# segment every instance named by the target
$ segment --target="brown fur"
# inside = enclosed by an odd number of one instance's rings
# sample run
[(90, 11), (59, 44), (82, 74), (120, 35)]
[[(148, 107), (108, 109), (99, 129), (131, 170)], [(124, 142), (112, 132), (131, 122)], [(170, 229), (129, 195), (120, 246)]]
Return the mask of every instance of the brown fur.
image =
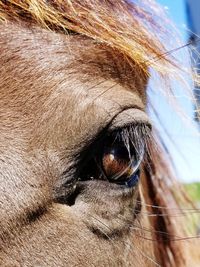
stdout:
[[(183, 235), (182, 226), (178, 227), (169, 208), (174, 206), (178, 211), (178, 206), (169, 186), (170, 175), (159, 151), (153, 150), (154, 142), (150, 141), (148, 159), (143, 164), (140, 186), (132, 189), (122, 189), (117, 185), (98, 180), (83, 182), (72, 206), (56, 202), (56, 196), (63, 189), (62, 185), (66, 180), (76, 176), (76, 171), (80, 163), (79, 157), (100, 133), (124, 127), (130, 124), (151, 124), (145, 113), (149, 58), (159, 57), (165, 50), (158, 38), (152, 37), (144, 26), (145, 22), (149, 22), (152, 26), (156, 27), (152, 18), (141, 8), (123, 1), (87, 1), (37, 1), (0, 1), (0, 16), (2, 20), (0, 27), (0, 118), (0, 130), (1, 134), (0, 153), (1, 194), (0, 199), (1, 216), (0, 227), (0, 266), (133, 266), (189, 266), (182, 243), (174, 242), (174, 237)], [(158, 64), (152, 65), (162, 75), (176, 65), (163, 56)], [(140, 200), (151, 205), (162, 206), (157, 208), (138, 204)], [(161, 214), (151, 219), (146, 215), (147, 212)], [(149, 229), (148, 239), (143, 234)]]

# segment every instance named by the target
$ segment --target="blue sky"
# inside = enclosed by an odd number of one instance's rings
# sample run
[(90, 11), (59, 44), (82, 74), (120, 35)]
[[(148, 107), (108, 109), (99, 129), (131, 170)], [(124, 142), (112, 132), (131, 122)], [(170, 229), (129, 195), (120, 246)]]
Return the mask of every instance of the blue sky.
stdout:
[(187, 40), (187, 34), (185, 30), (185, 25), (187, 24), (187, 20), (185, 10), (185, 4), (186, 0), (157, 0), (158, 4), (159, 3), (165, 7), (170, 18), (173, 20), (177, 27), (180, 31), (182, 33), (183, 39)]
[[(176, 165), (178, 176), (185, 182), (200, 181), (200, 136), (193, 130), (191, 126), (185, 124), (180, 117), (180, 116), (175, 113), (166, 102), (164, 98), (160, 95), (153, 95), (153, 96), (156, 109), (161, 116), (161, 120), (165, 122), (165, 126), (168, 130), (169, 134), (172, 138), (171, 141), (166, 133), (165, 129), (161, 128), (157, 122), (158, 128), (166, 143), (168, 149), (172, 157), (175, 167)], [(185, 26), (187, 23), (185, 11), (185, 0), (156, 0), (164, 6), (169, 16), (174, 22), (181, 33), (184, 42), (187, 42), (187, 33), (185, 29)], [(176, 91), (177, 89), (178, 100), (184, 107), (187, 113), (187, 115), (193, 118), (193, 107), (189, 100), (185, 97), (183, 92), (179, 85), (175, 83)], [(156, 122), (155, 118), (152, 119)], [(200, 124), (199, 127), (200, 130)]]

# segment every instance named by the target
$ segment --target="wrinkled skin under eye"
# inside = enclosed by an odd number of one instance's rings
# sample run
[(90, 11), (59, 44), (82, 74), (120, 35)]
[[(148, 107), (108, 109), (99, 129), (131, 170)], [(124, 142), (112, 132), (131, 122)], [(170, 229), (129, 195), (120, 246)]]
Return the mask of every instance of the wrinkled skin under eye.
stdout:
[(147, 151), (146, 150), (151, 131), (150, 126), (145, 124), (138, 124), (117, 130), (113, 132), (102, 134), (98, 137), (86, 148), (82, 150), (77, 160), (76, 171), (72, 178), (65, 179), (65, 173), (63, 173), (63, 177), (64, 177), (62, 185), (55, 190), (55, 201), (61, 203), (68, 203), (68, 205), (73, 205), (76, 197), (84, 189), (85, 183), (83, 182), (88, 182), (92, 180), (99, 181), (103, 180), (111, 184), (120, 185), (121, 188), (132, 188), (138, 184), (140, 177), (140, 166)]

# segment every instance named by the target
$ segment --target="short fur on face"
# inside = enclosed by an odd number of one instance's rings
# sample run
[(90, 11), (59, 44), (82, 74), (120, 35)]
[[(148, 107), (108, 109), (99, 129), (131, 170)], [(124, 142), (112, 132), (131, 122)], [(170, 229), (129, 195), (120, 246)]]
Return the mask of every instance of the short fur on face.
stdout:
[[(65, 1), (43, 1), (0, 1), (0, 74), (0, 167), (1, 183), (0, 206), (1, 210), (0, 231), (0, 262), (2, 266), (153, 266), (188, 266), (181, 244), (173, 242), (170, 236), (175, 236), (182, 233), (182, 228), (178, 229), (170, 215), (169, 206), (178, 207), (168, 183), (169, 179), (161, 179), (162, 175), (170, 176), (167, 165), (153, 142), (151, 132), (151, 124), (145, 112), (147, 103), (146, 90), (149, 75), (147, 62), (150, 57), (160, 56), (165, 50), (157, 38), (153, 37), (144, 26), (146, 21), (155, 28), (154, 20), (143, 8), (125, 1)], [(107, 139), (114, 133), (122, 134), (124, 143), (132, 142), (135, 147), (145, 144), (146, 152), (141, 168), (141, 179), (138, 187), (127, 188), (103, 179), (82, 179), (82, 169), (89, 171), (91, 159), (98, 157)], [(164, 55), (160, 62), (154, 66), (162, 74), (173, 65)], [(148, 213), (161, 215), (154, 218), (148, 217)], [(144, 237), (144, 232), (149, 232), (148, 238)]]

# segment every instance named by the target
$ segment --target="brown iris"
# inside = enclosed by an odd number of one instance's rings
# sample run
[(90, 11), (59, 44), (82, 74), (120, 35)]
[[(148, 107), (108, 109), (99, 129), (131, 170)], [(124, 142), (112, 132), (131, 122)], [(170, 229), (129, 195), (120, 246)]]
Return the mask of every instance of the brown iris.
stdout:
[(130, 154), (125, 146), (121, 146), (115, 145), (111, 148), (107, 147), (104, 152), (102, 159), (102, 163), (103, 169), (105, 174), (108, 179), (114, 181), (118, 180), (119, 181), (123, 181), (129, 179), (134, 173), (137, 169), (139, 165), (140, 160), (137, 160), (135, 155), (130, 155)]

